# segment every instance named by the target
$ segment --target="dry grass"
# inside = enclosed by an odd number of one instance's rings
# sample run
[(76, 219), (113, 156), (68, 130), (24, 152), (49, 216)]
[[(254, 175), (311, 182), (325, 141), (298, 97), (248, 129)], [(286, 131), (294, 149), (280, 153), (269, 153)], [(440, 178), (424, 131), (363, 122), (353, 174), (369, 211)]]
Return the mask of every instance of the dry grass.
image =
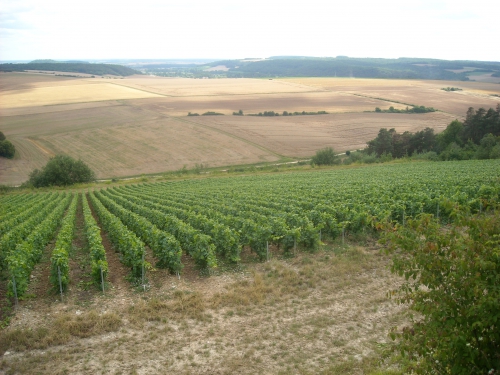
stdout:
[[(388, 260), (377, 251), (359, 247), (346, 248), (332, 243), (316, 253), (303, 253), (293, 258), (282, 258), (278, 252), (270, 262), (247, 264), (244, 272), (228, 273), (222, 272), (218, 276), (200, 277), (193, 274), (184, 275), (180, 280), (158, 270), (150, 290), (145, 295), (129, 290), (126, 295), (113, 291), (102, 297), (96, 292), (85, 308), (67, 301), (65, 305), (53, 304), (38, 311), (30, 311), (23, 303), (11, 327), (2, 333), (3, 350), (10, 350), (0, 361), (0, 369), (8, 373), (29, 373), (35, 367), (39, 374), (88, 373), (126, 373), (233, 374), (381, 374), (380, 367), (389, 375), (390, 363), (379, 363), (379, 346), (385, 342), (389, 327), (402, 322), (403, 310), (385, 297), (387, 291), (399, 284), (398, 278), (390, 275), (386, 267)], [(82, 310), (81, 316), (74, 313)]]

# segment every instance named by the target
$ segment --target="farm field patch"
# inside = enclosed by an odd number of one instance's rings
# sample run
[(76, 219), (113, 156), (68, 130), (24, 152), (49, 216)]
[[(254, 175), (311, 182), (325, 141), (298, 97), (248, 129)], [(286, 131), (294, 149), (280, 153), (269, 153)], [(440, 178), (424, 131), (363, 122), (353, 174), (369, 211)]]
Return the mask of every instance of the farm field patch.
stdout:
[(442, 131), (455, 118), (443, 113), (435, 112), (420, 115), (379, 113), (345, 113), (322, 115), (263, 117), (220, 116), (190, 117), (189, 121), (210, 126), (241, 137), (262, 145), (283, 155), (294, 157), (306, 157), (311, 155), (319, 149), (326, 147), (332, 147), (338, 151), (354, 150), (364, 148), (367, 141), (375, 138), (380, 128), (394, 128), (399, 132), (409, 131), (414, 132), (429, 127), (438, 132)]
[[(54, 153), (65, 152), (95, 167), (99, 177), (120, 177), (144, 173), (157, 173), (200, 164), (215, 166), (274, 161), (282, 156), (309, 157), (321, 147), (332, 146), (339, 151), (364, 148), (366, 141), (374, 138), (380, 127), (394, 128), (398, 131), (414, 131), (430, 127), (440, 132), (455, 118), (462, 119), (469, 107), (496, 107), (500, 99), (493, 96), (500, 93), (499, 86), (493, 83), (332, 78), (255, 79), (196, 79), (135, 76), (119, 79), (62, 77), (47, 74), (1, 73), (0, 78), (0, 128), (19, 150), (13, 160), (1, 160), (0, 173), (1, 183), (16, 184), (25, 181), (32, 170), (41, 167)], [(431, 106), (441, 111), (419, 115), (373, 113), (375, 107), (405, 109), (406, 103)], [(231, 116), (240, 109), (247, 115), (266, 111), (311, 112), (326, 111), (331, 114), (316, 116), (270, 117)], [(187, 117), (188, 112), (203, 114), (210, 111), (222, 113), (227, 116), (205, 117)], [(441, 87), (460, 87), (464, 91), (444, 92)]]
[(89, 83), (85, 84), (80, 84), (64, 86), (60, 85), (47, 87), (40, 87), (24, 90), (16, 90), (2, 93), (2, 101), (1, 108), (7, 108), (30, 107), (35, 105), (40, 106), (59, 104), (122, 99), (138, 98), (153, 97), (157, 97), (158, 95), (122, 86), (115, 85), (107, 83)]
[[(178, 96), (182, 97), (199, 96), (247, 95), (252, 94), (289, 93), (295, 93), (317, 91), (321, 91), (321, 88), (314, 88), (297, 83), (282, 82), (278, 80), (258, 79), (241, 78), (233, 79), (204, 79), (174, 78), (139, 76), (133, 76), (114, 82), (115, 84), (168, 96)], [(99, 83), (103, 79), (96, 79)]]
[[(301, 84), (333, 91), (391, 100), (403, 103), (432, 107), (459, 117), (463, 117), (469, 107), (480, 108), (495, 108), (500, 102), (500, 98), (492, 97), (491, 94), (500, 94), (500, 85), (494, 83), (461, 81), (457, 82), (449, 81), (394, 80), (368, 79), (326, 78), (286, 78), (282, 81)], [(440, 89), (449, 86), (462, 88), (464, 91), (446, 92)]]
[(26, 180), (30, 171), (43, 165), (51, 155), (62, 153), (84, 160), (96, 173), (98, 178), (124, 176), (180, 169), (185, 165), (190, 168), (201, 163), (213, 166), (252, 163), (277, 160), (278, 156), (271, 152), (216, 130), (198, 126), (136, 107), (121, 105), (120, 106), (84, 109), (19, 116), (2, 117), (2, 128), (19, 150), (19, 156), (11, 160), (3, 160), (0, 169), (0, 178), (3, 183), (18, 184)]
[(231, 115), (241, 109), (246, 114), (255, 114), (266, 111), (274, 111), (281, 114), (285, 111), (292, 112), (312, 112), (325, 111), (332, 113), (374, 111), (376, 107), (387, 110), (391, 106), (398, 109), (405, 109), (405, 105), (374, 99), (361, 97), (343, 93), (331, 92), (309, 92), (307, 93), (279, 93), (211, 96), (171, 97), (148, 99), (140, 99), (130, 100), (129, 103), (144, 108), (175, 116), (185, 116), (189, 112), (201, 114), (210, 111)]

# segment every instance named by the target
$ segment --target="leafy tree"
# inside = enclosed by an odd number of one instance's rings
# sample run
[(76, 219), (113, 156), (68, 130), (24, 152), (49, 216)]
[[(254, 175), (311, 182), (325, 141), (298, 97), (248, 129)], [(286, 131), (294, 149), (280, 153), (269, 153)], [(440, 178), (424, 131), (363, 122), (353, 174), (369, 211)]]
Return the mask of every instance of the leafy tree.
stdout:
[(0, 143), (0, 156), (8, 158), (13, 158), (15, 154), (15, 148), (13, 144), (8, 140), (1, 140)]
[(481, 140), (475, 156), (478, 159), (487, 159), (494, 158), (495, 156), (495, 152), (492, 156), (493, 151), (495, 147), (498, 147), (499, 141), (498, 143), (496, 137), (491, 134), (486, 134)]
[(454, 119), (447, 127), (443, 132), (438, 135), (436, 140), (438, 148), (441, 150), (445, 150), (450, 143), (454, 142), (459, 145), (463, 145), (463, 131), (464, 133), (463, 124), (459, 121)]
[(311, 164), (320, 165), (333, 165), (337, 163), (337, 160), (336, 155), (334, 151), (331, 147), (327, 147), (325, 148), (320, 150), (316, 152), (316, 155), (312, 158), (311, 163)]
[[(391, 337), (396, 340), (393, 348), (411, 359), (409, 368), (404, 369), (404, 373), (465, 375), (474, 374), (497, 374), (500, 369), (500, 213), (498, 206), (492, 213), (471, 215), (466, 211), (445, 202), (444, 206), (453, 213), (454, 223), (445, 230), (432, 215), (424, 214), (415, 219), (408, 220), (405, 226), (388, 224), (383, 241), (387, 244), (389, 252), (393, 255), (392, 272), (404, 276), (405, 280), (399, 289), (393, 292), (399, 303), (407, 304), (416, 315), (410, 314), (411, 326), (401, 329), (394, 328), (391, 332)], [(498, 196), (498, 189), (485, 190), (480, 203), (484, 209), (489, 203), (488, 197)]]
[(0, 141), (4, 141), (6, 138), (4, 134), (2, 134), (4, 133), (0, 131)]
[(424, 128), (424, 130), (416, 132), (412, 137), (411, 136), (409, 154), (411, 155), (416, 152), (417, 153), (421, 153), (425, 151), (433, 151), (435, 147), (436, 137), (432, 128)]
[(47, 186), (65, 186), (85, 182), (91, 182), (95, 180), (95, 174), (83, 161), (74, 159), (65, 155), (57, 155), (51, 159), (41, 170), (36, 169), (31, 173), (28, 183), (37, 188)]
[(395, 129), (388, 130), (385, 128), (381, 128), (377, 136), (374, 140), (368, 142), (368, 146), (367, 151), (368, 154), (375, 153), (378, 157), (384, 153), (389, 153), (392, 155), (393, 150), (393, 146), (392, 141), (393, 133), (395, 133)]

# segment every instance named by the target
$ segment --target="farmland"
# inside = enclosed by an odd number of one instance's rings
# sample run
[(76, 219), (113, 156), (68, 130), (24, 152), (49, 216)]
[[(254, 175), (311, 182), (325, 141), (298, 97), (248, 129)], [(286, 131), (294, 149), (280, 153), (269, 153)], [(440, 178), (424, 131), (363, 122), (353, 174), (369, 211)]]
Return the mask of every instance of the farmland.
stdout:
[[(403, 309), (388, 302), (384, 293), (399, 284), (399, 279), (388, 274), (386, 259), (369, 239), (377, 221), (385, 218), (401, 223), (422, 212), (434, 214), (446, 224), (452, 206), (447, 201), (467, 207), (473, 212), (481, 211), (499, 197), (500, 166), (497, 160), (485, 161), (397, 164), (348, 169), (141, 184), (75, 193), (61, 192), (1, 196), (1, 234), (2, 268), (8, 275), (8, 291), (27, 295), (1, 340), (3, 349), (16, 352), (3, 357), (0, 368), (23, 372), (36, 363), (40, 373), (57, 372), (133, 371), (135, 363), (154, 372), (206, 373), (212, 368), (220, 368), (222, 373), (279, 373), (328, 373), (369, 371), (376, 367), (376, 345), (385, 342), (388, 327), (404, 322)], [(28, 341), (23, 341), (33, 324), (44, 328)], [(59, 281), (53, 267), (60, 269), (64, 303), (59, 302)], [(366, 238), (366, 247), (347, 246), (356, 238)], [(29, 235), (41, 239), (28, 251), (19, 251), (32, 243)], [(107, 279), (105, 295), (100, 294), (100, 277)], [(103, 229), (89, 234), (95, 222)], [(20, 264), (30, 264), (29, 273)], [(137, 284), (126, 280), (128, 273)], [(104, 266), (103, 276), (95, 272)], [(18, 257), (30, 257), (25, 263)]]
[[(380, 127), (394, 128), (398, 131), (415, 131), (430, 127), (440, 132), (455, 118), (462, 119), (469, 107), (497, 107), (500, 91), (498, 84), (477, 82), (326, 78), (255, 79), (194, 79), (133, 76), (120, 79), (96, 78), (75, 78), (29, 73), (2, 73), (0, 77), (0, 128), (19, 150), (14, 159), (0, 161), (0, 180), (2, 184), (17, 185), (25, 181), (32, 170), (43, 166), (50, 157), (58, 153), (64, 153), (84, 161), (95, 170), (98, 178), (124, 177), (146, 173), (159, 173), (202, 165), (213, 167), (274, 162), (288, 158), (308, 158), (321, 148), (329, 146), (341, 151), (363, 148), (367, 141), (374, 138)], [(409, 104), (431, 106), (440, 111), (419, 115), (374, 113), (374, 107), (404, 109)], [(267, 111), (310, 112), (327, 111), (325, 115), (274, 117), (231, 116), (238, 109), (247, 115)], [(222, 113), (227, 116), (212, 116), (186, 117), (189, 112), (202, 114), (209, 111)], [(460, 87), (463, 91), (447, 92), (440, 89), (447, 86)]]

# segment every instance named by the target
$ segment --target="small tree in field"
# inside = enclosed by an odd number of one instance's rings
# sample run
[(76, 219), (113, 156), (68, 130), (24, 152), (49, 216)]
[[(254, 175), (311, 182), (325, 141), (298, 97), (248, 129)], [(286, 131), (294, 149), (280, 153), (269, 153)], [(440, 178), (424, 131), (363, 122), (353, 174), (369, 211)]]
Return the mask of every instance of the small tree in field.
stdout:
[(74, 159), (65, 155), (57, 155), (51, 159), (41, 170), (35, 169), (30, 175), (29, 184), (35, 187), (56, 186), (64, 186), (71, 185), (76, 183), (91, 182), (95, 180), (95, 174), (83, 161)]
[(327, 147), (316, 152), (316, 155), (312, 157), (311, 164), (320, 165), (332, 165), (336, 164), (337, 160), (334, 150), (330, 147)]
[(3, 140), (1, 141), (0, 142), (0, 156), (8, 158), (13, 158), (15, 154), (15, 148), (13, 144), (8, 140)]
[(401, 329), (394, 328), (390, 335), (396, 343), (394, 349), (410, 359), (410, 364), (404, 373), (465, 375), (476, 374), (498, 375), (500, 371), (500, 213), (498, 207), (490, 212), (473, 215), (466, 211), (458, 210), (448, 203), (448, 209), (452, 209), (453, 225), (444, 229), (432, 215), (422, 214), (416, 219), (408, 221), (405, 226), (389, 227), (384, 239), (393, 257), (392, 271), (406, 278), (401, 287), (393, 293), (399, 302), (407, 305), (417, 315), (410, 315), (411, 326)]

